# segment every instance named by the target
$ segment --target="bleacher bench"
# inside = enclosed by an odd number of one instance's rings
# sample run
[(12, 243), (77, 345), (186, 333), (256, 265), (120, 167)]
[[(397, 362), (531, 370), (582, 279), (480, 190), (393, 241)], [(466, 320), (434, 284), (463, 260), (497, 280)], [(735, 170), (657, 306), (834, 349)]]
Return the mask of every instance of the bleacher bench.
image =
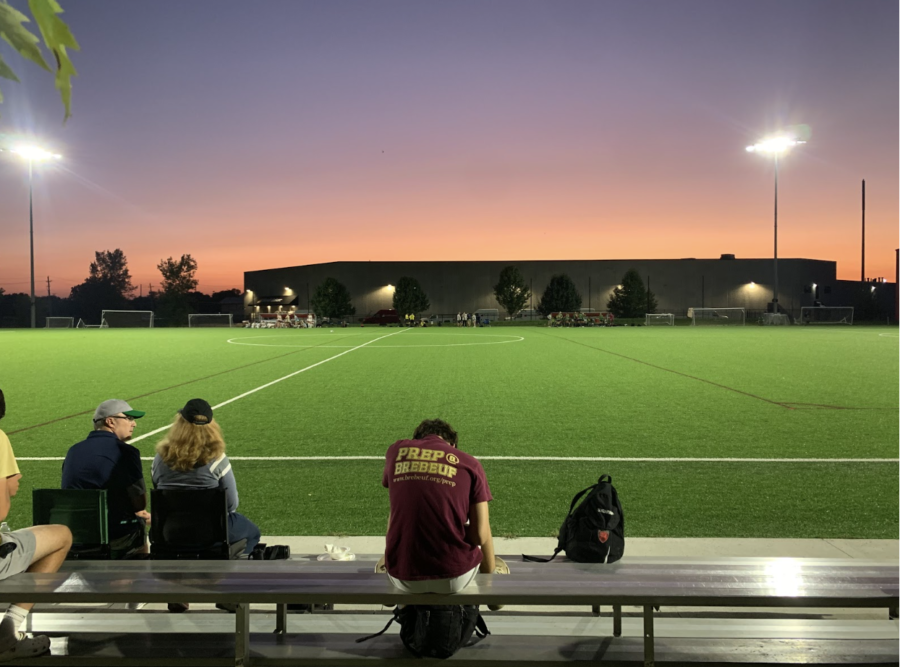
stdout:
[[(193, 634), (70, 632), (54, 645), (54, 655), (20, 662), (24, 665), (276, 665), (311, 665), (422, 664), (406, 652), (395, 636), (387, 635), (359, 645), (352, 641), (365, 632), (287, 633), (285, 603), (386, 604), (494, 604), (580, 608), (614, 607), (613, 631), (605, 636), (555, 636), (552, 632), (515, 636), (493, 635), (460, 652), (449, 661), (475, 665), (555, 665), (562, 662), (601, 662), (605, 665), (663, 664), (842, 664), (897, 665), (900, 655), (896, 637), (871, 639), (720, 637), (716, 638), (654, 638), (654, 606), (800, 609), (805, 608), (883, 608), (885, 620), (898, 606), (898, 572), (897, 563), (848, 559), (719, 558), (707, 559), (626, 558), (613, 565), (576, 564), (562, 559), (548, 564), (526, 563), (510, 556), (511, 575), (478, 575), (474, 585), (453, 596), (407, 594), (392, 587), (384, 576), (373, 573), (374, 558), (348, 562), (317, 562), (312, 557), (283, 561), (231, 561), (179, 562), (151, 561), (71, 562), (57, 574), (22, 574), (6, 579), (0, 589), (0, 601), (79, 603), (148, 602), (237, 603), (233, 636), (200, 632)], [(279, 604), (272, 632), (250, 633), (250, 606), (254, 604)], [(621, 637), (622, 606), (639, 606), (643, 624), (642, 637)], [(372, 633), (387, 620), (386, 614), (372, 615)]]

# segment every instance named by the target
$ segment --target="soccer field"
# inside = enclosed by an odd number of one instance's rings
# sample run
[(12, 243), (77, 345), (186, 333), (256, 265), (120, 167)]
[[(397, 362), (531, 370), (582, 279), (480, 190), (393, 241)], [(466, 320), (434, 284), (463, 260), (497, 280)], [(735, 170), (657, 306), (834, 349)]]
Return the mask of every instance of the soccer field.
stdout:
[(0, 386), (6, 394), (7, 414), (0, 427), (10, 435), (24, 478), (9, 520), (14, 529), (31, 523), (31, 488), (59, 486), (61, 461), (69, 446), (87, 435), (95, 406), (107, 398), (123, 398), (148, 415), (138, 422), (134, 443), (149, 459), (176, 411), (191, 397), (209, 400), (224, 431), (241, 496), (241, 510), (270, 535), (383, 535), (388, 508), (387, 492), (381, 486), (383, 453), (394, 440), (410, 436), (421, 419), (443, 417), (460, 432), (460, 447), (482, 459), (496, 501), (490, 505), (495, 536), (550, 536), (556, 532), (573, 494), (609, 472), (620, 494), (630, 536), (898, 538), (898, 333), (889, 327), (746, 327), (639, 327), (572, 329), (529, 327), (399, 329), (361, 328), (326, 330), (166, 329), (0, 331)]

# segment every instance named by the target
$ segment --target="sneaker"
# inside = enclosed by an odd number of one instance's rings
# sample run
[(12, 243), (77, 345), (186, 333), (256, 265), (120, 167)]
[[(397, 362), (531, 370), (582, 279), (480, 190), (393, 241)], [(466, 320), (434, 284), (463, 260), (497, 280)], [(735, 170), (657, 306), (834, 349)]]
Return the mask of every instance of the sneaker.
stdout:
[[(34, 636), (30, 638), (26, 636), (24, 632), (17, 632), (13, 644), (0, 653), (0, 662), (5, 662), (16, 659), (36, 657), (50, 652), (50, 642), (49, 638), (43, 635)], [(0, 645), (7, 645), (9, 641), (0, 643)]]
[(182, 613), (188, 611), (189, 607), (189, 603), (168, 603), (167, 607), (169, 612), (176, 613)]

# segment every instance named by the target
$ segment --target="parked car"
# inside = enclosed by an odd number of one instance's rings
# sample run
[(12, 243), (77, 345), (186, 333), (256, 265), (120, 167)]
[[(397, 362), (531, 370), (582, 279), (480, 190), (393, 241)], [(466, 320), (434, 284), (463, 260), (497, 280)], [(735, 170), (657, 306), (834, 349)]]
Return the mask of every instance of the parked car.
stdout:
[(395, 309), (383, 309), (378, 311), (373, 315), (366, 317), (362, 320), (362, 324), (377, 324), (381, 325), (396, 324), (400, 324), (400, 317)]

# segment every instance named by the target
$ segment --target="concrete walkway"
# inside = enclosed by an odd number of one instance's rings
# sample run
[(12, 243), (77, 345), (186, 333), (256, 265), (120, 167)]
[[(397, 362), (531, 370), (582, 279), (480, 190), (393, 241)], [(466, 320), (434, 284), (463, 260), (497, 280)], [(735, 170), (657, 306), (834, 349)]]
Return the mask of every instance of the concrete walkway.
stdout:
[[(900, 566), (900, 540), (804, 539), (724, 538), (656, 538), (626, 537), (626, 556), (655, 556), (695, 558), (714, 557), (783, 557), (806, 558), (852, 558), (897, 561)], [(356, 554), (381, 554), (384, 550), (384, 537), (358, 536), (263, 536), (262, 541), (268, 544), (288, 544), (293, 554), (319, 554), (325, 552), (325, 545), (347, 546)], [(495, 552), (500, 555), (526, 554), (550, 556), (557, 543), (556, 538), (495, 538)]]

